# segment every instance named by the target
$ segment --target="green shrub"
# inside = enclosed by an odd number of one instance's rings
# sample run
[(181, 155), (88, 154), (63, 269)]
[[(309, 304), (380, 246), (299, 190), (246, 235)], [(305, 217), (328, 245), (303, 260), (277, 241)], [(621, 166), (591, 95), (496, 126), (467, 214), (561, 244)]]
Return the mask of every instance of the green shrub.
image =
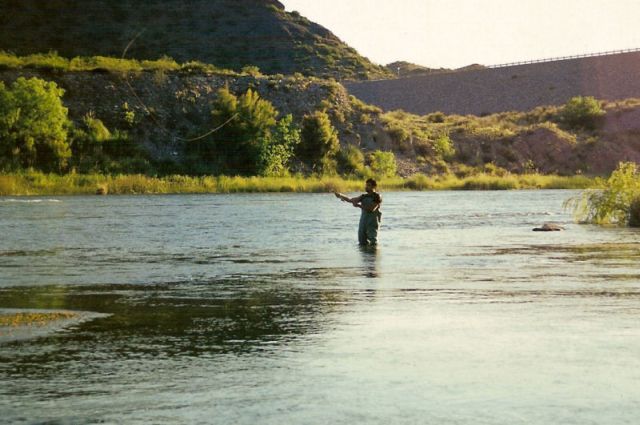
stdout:
[(27, 79), (20, 77), (7, 89), (0, 81), (0, 165), (5, 168), (32, 167), (43, 170), (61, 171), (66, 165), (68, 159), (72, 154), (67, 140), (70, 123), (67, 109), (63, 105), (61, 98), (64, 92), (53, 82), (49, 82), (36, 78)]
[(22, 66), (22, 59), (13, 54), (4, 51), (0, 51), (0, 68), (8, 68), (6, 69), (18, 68)]
[(409, 143), (411, 138), (411, 134), (410, 130), (406, 128), (399, 123), (388, 122), (386, 126), (386, 129), (389, 135), (400, 147), (404, 146)]
[(323, 111), (317, 111), (312, 114), (305, 115), (302, 123), (301, 142), (297, 147), (296, 153), (298, 158), (311, 167), (312, 170), (323, 172), (325, 165), (330, 165), (329, 159), (333, 158), (339, 149), (339, 144), (338, 135), (327, 114)]
[(361, 100), (350, 94), (349, 100), (353, 109), (360, 112), (364, 114), (369, 114), (378, 115), (382, 113), (382, 109), (374, 105), (367, 104)]
[(293, 123), (293, 119), (291, 113), (278, 121), (272, 131), (264, 136), (260, 147), (258, 170), (258, 174), (264, 176), (284, 176), (288, 174), (289, 168), (289, 162), (294, 155), (295, 148), (301, 141), (300, 131)]
[(584, 128), (582, 129), (593, 130), (597, 125), (598, 119), (606, 114), (599, 101), (592, 97), (585, 97), (579, 96), (570, 99), (563, 107), (560, 112), (560, 121), (570, 128), (577, 129)]
[(174, 59), (168, 56), (163, 56), (159, 59), (154, 61), (148, 60), (143, 60), (141, 63), (142, 68), (146, 70), (159, 71), (175, 71), (180, 69), (181, 67)]
[(397, 169), (396, 161), (393, 152), (384, 152), (379, 150), (375, 150), (369, 157), (369, 161), (371, 170), (376, 176), (381, 177), (390, 177), (395, 176)]
[(572, 208), (577, 219), (591, 223), (601, 224), (638, 225), (638, 204), (640, 197), (640, 177), (636, 163), (621, 163), (606, 181), (598, 180), (603, 189), (587, 190), (577, 197), (571, 198), (565, 202), (565, 207)]
[(456, 152), (452, 141), (448, 135), (442, 135), (437, 138), (434, 144), (434, 148), (438, 155), (442, 158), (446, 160), (451, 160), (455, 156)]
[(80, 127), (72, 129), (70, 145), (72, 152), (72, 165), (77, 168), (82, 172), (96, 172), (102, 169), (101, 164), (105, 163), (102, 153), (102, 144), (111, 137), (111, 133), (99, 119), (95, 118), (93, 114), (89, 113), (84, 116)]
[(436, 111), (425, 116), (426, 120), (433, 123), (444, 123), (446, 119), (446, 115), (440, 111)]
[(86, 128), (87, 132), (92, 139), (97, 142), (103, 142), (111, 138), (111, 132), (107, 128), (102, 121), (96, 118), (93, 113), (87, 113), (83, 118), (83, 123)]
[(69, 61), (66, 59), (58, 56), (57, 52), (53, 51), (45, 54), (33, 54), (25, 57), (23, 61), (23, 67), (46, 69), (51, 70), (67, 70), (69, 66)]
[(365, 167), (365, 157), (362, 151), (357, 147), (353, 145), (350, 145), (345, 148), (340, 150), (337, 156), (337, 160), (339, 171), (345, 174), (363, 177), (367, 174)]
[(136, 119), (136, 115), (134, 111), (130, 109), (128, 103), (124, 102), (122, 105), (121, 109), (122, 113), (122, 119), (127, 126), (129, 127), (133, 127), (135, 123)]
[(263, 75), (262, 74), (258, 66), (251, 65), (247, 65), (247, 66), (242, 67), (241, 72), (243, 74), (255, 77), (259, 77)]

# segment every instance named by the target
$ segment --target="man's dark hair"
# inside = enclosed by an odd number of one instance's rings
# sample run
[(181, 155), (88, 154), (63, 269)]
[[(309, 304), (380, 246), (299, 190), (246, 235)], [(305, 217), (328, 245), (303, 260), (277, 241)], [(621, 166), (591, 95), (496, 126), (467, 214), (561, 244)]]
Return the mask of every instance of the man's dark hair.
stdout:
[(371, 186), (375, 188), (377, 187), (377, 183), (376, 180), (375, 180), (371, 178), (368, 179), (367, 179), (365, 183), (371, 184)]

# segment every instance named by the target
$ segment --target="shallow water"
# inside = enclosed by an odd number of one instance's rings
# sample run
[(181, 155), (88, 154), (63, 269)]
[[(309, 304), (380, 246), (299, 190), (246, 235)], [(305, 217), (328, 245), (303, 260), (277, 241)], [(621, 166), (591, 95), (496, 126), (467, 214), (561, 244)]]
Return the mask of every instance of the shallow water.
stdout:
[[(569, 424), (636, 423), (640, 412), (640, 309), (639, 232), (632, 230), (575, 225), (561, 206), (571, 191), (384, 193), (382, 240), (377, 250), (360, 250), (356, 244), (357, 210), (326, 194), (17, 198), (0, 198), (0, 308), (66, 309), (111, 314), (38, 339), (0, 344), (0, 414), (8, 423), (336, 423)], [(547, 220), (565, 225), (567, 231), (543, 233), (530, 231)]]

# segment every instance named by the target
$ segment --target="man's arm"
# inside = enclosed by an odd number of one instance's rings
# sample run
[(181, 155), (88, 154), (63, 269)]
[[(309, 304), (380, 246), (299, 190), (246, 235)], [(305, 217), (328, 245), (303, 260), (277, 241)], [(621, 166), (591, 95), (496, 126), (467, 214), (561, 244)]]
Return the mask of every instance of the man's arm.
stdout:
[(344, 202), (348, 202), (354, 204), (355, 207), (361, 200), (362, 195), (352, 198), (350, 198), (343, 194), (342, 193), (334, 192), (335, 196), (340, 199)]

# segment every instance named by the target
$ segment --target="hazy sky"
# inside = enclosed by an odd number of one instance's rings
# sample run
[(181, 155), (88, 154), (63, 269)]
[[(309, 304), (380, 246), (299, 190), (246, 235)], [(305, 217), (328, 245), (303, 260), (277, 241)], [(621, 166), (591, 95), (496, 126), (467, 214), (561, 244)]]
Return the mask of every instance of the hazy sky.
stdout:
[(280, 0), (288, 11), (296, 10), (311, 20), (325, 26), (345, 42), (376, 63), (385, 64), (398, 60), (403, 60), (434, 68), (442, 67), (455, 68), (475, 63), (489, 65), (517, 61), (640, 47), (640, 0)]

